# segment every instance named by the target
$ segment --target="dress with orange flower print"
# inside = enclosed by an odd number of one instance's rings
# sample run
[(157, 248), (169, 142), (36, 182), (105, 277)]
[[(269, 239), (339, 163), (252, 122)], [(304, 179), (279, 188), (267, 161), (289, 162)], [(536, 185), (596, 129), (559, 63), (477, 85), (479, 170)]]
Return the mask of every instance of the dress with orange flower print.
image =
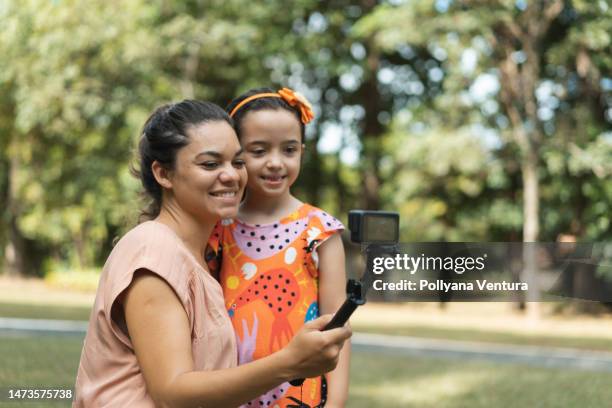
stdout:
[[(217, 224), (209, 242), (210, 248), (219, 255), (220, 261), (219, 279), (223, 288), (226, 306), (235, 330), (238, 344), (239, 365), (270, 355), (284, 347), (304, 323), (319, 316), (318, 299), (318, 261), (316, 247), (335, 233), (345, 229), (340, 221), (321, 210), (308, 204), (302, 204), (295, 212), (276, 222), (263, 225), (251, 225), (238, 220), (224, 220)], [(321, 407), (325, 404), (326, 387), (324, 376), (305, 380), (302, 391), (286, 382), (256, 399), (244, 405), (244, 407), (294, 407), (298, 406)]]

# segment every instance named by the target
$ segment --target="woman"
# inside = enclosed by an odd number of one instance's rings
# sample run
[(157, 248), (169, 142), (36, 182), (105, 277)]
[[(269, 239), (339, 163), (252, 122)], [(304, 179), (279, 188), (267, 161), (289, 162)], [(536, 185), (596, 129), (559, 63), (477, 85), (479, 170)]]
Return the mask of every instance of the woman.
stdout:
[(222, 109), (211, 103), (194, 101), (183, 102), (158, 108), (146, 122), (139, 147), (141, 179), (145, 190), (152, 199), (152, 205), (146, 213), (151, 220), (138, 225), (120, 240), (107, 260), (102, 274), (83, 349), (76, 384), (75, 407), (193, 407), (235, 407), (293, 378), (311, 377), (334, 369), (343, 342), (350, 337), (350, 329), (344, 328), (320, 332), (331, 316), (322, 317), (307, 324), (285, 348), (265, 358), (238, 367), (235, 337), (224, 303), (220, 286), (209, 274), (203, 256), (208, 237), (218, 219), (235, 217), (247, 179), (240, 146), (230, 119)]

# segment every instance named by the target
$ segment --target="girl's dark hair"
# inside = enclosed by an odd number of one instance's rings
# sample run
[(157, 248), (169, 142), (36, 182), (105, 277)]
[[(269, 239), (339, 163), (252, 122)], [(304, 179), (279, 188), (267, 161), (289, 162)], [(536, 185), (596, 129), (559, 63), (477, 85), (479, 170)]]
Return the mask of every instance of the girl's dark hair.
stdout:
[[(232, 117), (235, 125), (235, 130), (239, 138), (241, 137), (241, 129), (243, 120), (247, 113), (252, 111), (269, 110), (276, 110), (283, 109), (288, 111), (295, 115), (296, 119), (300, 125), (300, 129), (301, 143), (304, 143), (305, 137), (305, 127), (301, 119), (301, 112), (287, 103), (284, 99), (275, 97), (263, 97), (252, 100), (241, 107), (236, 111)], [(277, 92), (267, 87), (263, 87), (250, 90), (233, 99), (226, 107), (226, 111), (229, 113), (241, 102), (252, 95), (264, 93), (274, 93)]]
[(181, 102), (164, 105), (156, 109), (147, 120), (143, 127), (138, 147), (138, 168), (132, 170), (133, 174), (141, 180), (144, 190), (144, 195), (151, 200), (147, 207), (141, 211), (140, 220), (153, 219), (160, 213), (162, 201), (162, 188), (155, 179), (152, 169), (152, 164), (155, 160), (168, 169), (174, 169), (177, 151), (189, 143), (189, 137), (187, 131), (191, 128), (205, 122), (224, 121), (233, 127), (233, 121), (222, 108), (210, 102), (193, 100), (185, 100)]

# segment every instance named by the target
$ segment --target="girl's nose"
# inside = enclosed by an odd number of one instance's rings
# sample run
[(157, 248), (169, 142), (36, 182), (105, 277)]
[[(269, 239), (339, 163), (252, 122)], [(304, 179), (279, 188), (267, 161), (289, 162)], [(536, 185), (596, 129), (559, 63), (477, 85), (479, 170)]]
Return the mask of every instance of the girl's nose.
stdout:
[(282, 166), (282, 162), (278, 154), (271, 154), (266, 164), (267, 167), (272, 169), (276, 169), (281, 167)]

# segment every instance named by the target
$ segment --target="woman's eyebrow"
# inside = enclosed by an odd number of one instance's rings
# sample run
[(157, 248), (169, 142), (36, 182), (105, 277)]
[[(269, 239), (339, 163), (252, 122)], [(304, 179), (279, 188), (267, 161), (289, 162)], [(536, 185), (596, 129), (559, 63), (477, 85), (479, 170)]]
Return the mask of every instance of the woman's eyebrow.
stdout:
[(203, 151), (205, 152), (200, 152), (200, 153), (196, 155), (196, 158), (203, 155), (208, 155), (217, 158), (221, 158), (222, 156), (219, 152), (213, 151)]
[[(215, 158), (221, 159), (223, 156), (222, 154), (216, 151), (203, 151), (205, 152), (201, 152), (195, 156), (197, 158), (204, 155), (206, 155), (211, 156)], [(234, 155), (234, 157), (238, 156), (243, 153), (243, 148), (240, 148)]]

